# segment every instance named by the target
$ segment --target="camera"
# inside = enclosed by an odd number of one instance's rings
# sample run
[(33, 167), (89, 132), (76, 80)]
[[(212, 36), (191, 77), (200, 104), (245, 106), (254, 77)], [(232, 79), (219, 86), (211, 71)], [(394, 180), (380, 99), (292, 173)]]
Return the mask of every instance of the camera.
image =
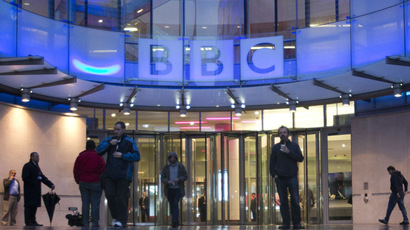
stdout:
[(68, 210), (73, 212), (73, 214), (67, 214), (66, 217), (68, 220), (68, 225), (71, 226), (83, 226), (82, 215), (76, 210), (78, 210), (77, 207), (69, 207)]

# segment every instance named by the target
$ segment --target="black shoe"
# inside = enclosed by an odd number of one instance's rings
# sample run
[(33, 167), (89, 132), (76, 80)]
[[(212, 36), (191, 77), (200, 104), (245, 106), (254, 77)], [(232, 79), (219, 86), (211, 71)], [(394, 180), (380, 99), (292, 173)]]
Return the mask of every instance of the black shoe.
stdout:
[(42, 224), (36, 223), (35, 222), (34, 226), (44, 226)]
[(305, 229), (305, 227), (299, 224), (298, 225), (294, 225), (293, 228), (294, 229)]
[(409, 225), (409, 221), (404, 221), (399, 224), (401, 225)]
[(387, 224), (389, 224), (387, 223), (389, 222), (384, 219), (380, 219), (378, 220), (380, 223)]
[(178, 228), (179, 227), (179, 223), (177, 221), (173, 221), (172, 226), (172, 228)]
[(281, 225), (283, 226), (279, 226), (278, 229), (290, 229), (290, 225)]

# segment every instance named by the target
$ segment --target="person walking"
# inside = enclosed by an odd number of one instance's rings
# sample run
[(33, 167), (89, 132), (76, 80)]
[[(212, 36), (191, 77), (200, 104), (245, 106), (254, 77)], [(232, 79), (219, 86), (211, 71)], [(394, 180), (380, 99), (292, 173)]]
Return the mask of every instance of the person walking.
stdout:
[(301, 213), (299, 203), (299, 194), (298, 171), (298, 162), (302, 162), (304, 159), (299, 146), (297, 143), (292, 142), (288, 139), (289, 135), (289, 130), (286, 126), (281, 126), (278, 131), (281, 142), (272, 147), (270, 159), (270, 172), (275, 181), (280, 200), (280, 210), (283, 220), (283, 225), (278, 227), (281, 229), (290, 229), (290, 219), (288, 193), (288, 189), (290, 194), (293, 229), (305, 229), (301, 224)]
[(115, 123), (114, 128), (114, 136), (106, 138), (98, 145), (97, 150), (98, 155), (102, 156), (102, 155), (107, 154), (106, 166), (104, 178), (102, 182), (104, 185), (105, 194), (108, 202), (108, 206), (112, 217), (112, 226), (119, 227), (126, 227), (128, 218), (128, 202), (130, 195), (130, 190), (129, 186), (132, 180), (133, 170), (133, 163), (140, 161), (140, 154), (136, 142), (125, 134), (126, 130), (125, 122), (120, 121)]
[(23, 166), (22, 174), (22, 178), (24, 185), (24, 210), (25, 222), (26, 226), (44, 226), (36, 222), (36, 216), (37, 208), (41, 206), (41, 183), (43, 183), (47, 186), (53, 190), (56, 189), (54, 185), (42, 172), (39, 166), (39, 160), (40, 158), (38, 152), (32, 152), (30, 155), (30, 161)]
[(171, 152), (168, 157), (169, 164), (165, 165), (162, 170), (161, 175), (161, 180), (164, 185), (164, 191), (169, 203), (171, 213), (172, 217), (172, 228), (176, 228), (179, 227), (179, 200), (185, 196), (185, 191), (184, 182), (188, 179), (188, 175), (186, 170), (183, 164), (179, 163), (177, 155), (175, 152)]
[[(410, 223), (409, 222), (406, 209), (404, 205), (404, 198), (406, 193), (407, 195), (408, 187), (408, 183), (404, 176), (402, 175), (400, 171), (396, 170), (394, 166), (390, 166), (386, 169), (391, 176), (390, 181), (390, 188), (392, 192), (390, 195), (387, 210), (386, 215), (384, 219), (379, 219), (379, 223), (380, 222), (384, 224), (388, 224), (389, 219), (392, 212), (397, 203), (399, 207), (399, 208), (402, 213), (403, 218), (403, 222), (400, 223), (400, 225), (407, 225)], [(404, 189), (403, 191), (403, 187), (404, 185)]]
[(16, 171), (14, 170), (10, 170), (9, 173), (9, 177), (4, 179), (3, 182), (4, 187), (3, 208), (4, 212), (3, 210), (2, 224), (5, 226), (10, 225), (8, 226), (12, 226), (16, 225), (16, 218), (18, 211), (18, 201), (19, 203), (21, 197), (20, 188), (20, 182), (15, 178), (16, 176)]
[(90, 205), (91, 207), (91, 219), (92, 227), (99, 227), (100, 211), (100, 203), (102, 191), (100, 180), (100, 176), (105, 168), (105, 163), (103, 158), (97, 154), (96, 150), (96, 143), (92, 140), (88, 140), (86, 143), (86, 150), (82, 151), (76, 159), (73, 170), (74, 178), (77, 184), (79, 184), (79, 189), (81, 194), (82, 206), (82, 218), (84, 226), (88, 227), (90, 224)]

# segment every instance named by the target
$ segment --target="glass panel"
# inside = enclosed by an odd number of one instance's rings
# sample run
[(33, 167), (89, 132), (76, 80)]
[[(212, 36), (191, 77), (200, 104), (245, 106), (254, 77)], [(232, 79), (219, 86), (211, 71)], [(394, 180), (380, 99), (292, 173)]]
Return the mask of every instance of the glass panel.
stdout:
[(161, 131), (168, 131), (168, 112), (164, 112), (144, 111), (138, 111), (138, 130)]
[(105, 31), (81, 27), (79, 26), (72, 26), (70, 30), (70, 59), (69, 61), (70, 73), (83, 79), (101, 82), (102, 81), (108, 82), (121, 83), (124, 81), (124, 37), (123, 33)]
[(310, 7), (309, 6), (310, 14), (306, 16), (311, 18), (310, 19), (310, 25), (311, 27), (317, 25), (325, 24), (333, 22), (335, 22), (336, 18), (336, 10), (335, 1), (337, 0), (328, 1), (330, 0), (311, 0), (309, 1)]
[(258, 214), (257, 207), (259, 207), (259, 202), (260, 196), (257, 192), (257, 162), (256, 141), (256, 137), (245, 137), (244, 140), (245, 172), (245, 193), (246, 201), (245, 205), (246, 215), (246, 222), (254, 222), (258, 220), (257, 216)]
[(6, 2), (0, 1), (0, 21), (3, 23), (0, 23), (0, 40), (2, 41), (0, 45), (0, 57), (12, 57), (16, 56), (16, 31), (17, 13), (16, 8)]
[(136, 130), (136, 111), (132, 110), (131, 110), (129, 115), (125, 115), (121, 112), (118, 112), (118, 110), (113, 110), (107, 109), (106, 112), (106, 129), (113, 129), (114, 126), (116, 122), (121, 121), (125, 123), (127, 131), (128, 130)]
[(293, 127), (292, 120), (292, 113), (288, 110), (290, 109), (275, 109), (273, 110), (263, 110), (263, 125), (264, 123), (263, 129), (266, 130), (276, 130), (281, 126), (283, 125), (290, 128)]
[[(230, 131), (231, 129), (231, 112), (202, 112), (201, 115), (201, 131), (213, 131), (217, 132), (224, 131)], [(233, 117), (234, 120), (237, 119), (239, 120), (239, 117)]]
[(56, 67), (61, 71), (68, 73), (68, 38), (67, 40), (68, 32), (68, 28), (64, 23), (48, 19), (23, 10), (19, 12), (18, 29), (18, 56), (38, 55), (44, 57), (44, 60), (50, 64)]
[(251, 130), (260, 131), (262, 128), (261, 112), (260, 110), (257, 110), (253, 111), (243, 111), (241, 116), (239, 118), (241, 119), (233, 119), (233, 130)]
[(271, 178), (269, 166), (270, 164), (270, 136), (263, 134), (259, 134), (258, 137), (259, 141), (258, 145), (259, 149), (258, 152), (259, 156), (258, 160), (259, 180), (259, 193), (257, 209), (257, 218), (262, 219), (257, 222), (260, 224), (270, 224), (273, 216), (272, 212), (274, 207), (272, 202), (271, 195), (273, 192), (271, 189), (270, 184)]
[(367, 14), (373, 12), (377, 11), (381, 9), (384, 9), (397, 4), (400, 1), (396, 0), (381, 0), (363, 1), (353, 0), (355, 1), (351, 1), (351, 13), (352, 17), (354, 17)]
[[(298, 135), (297, 138), (297, 143), (298, 143), (301, 150), (303, 156), (305, 157), (303, 162), (298, 162), (298, 171), (299, 191), (299, 200), (302, 201), (302, 199), (307, 199), (304, 195), (305, 193), (309, 193), (308, 189), (306, 192), (306, 188), (307, 186), (305, 183), (306, 172), (305, 167), (305, 163), (307, 159), (305, 148), (306, 144), (306, 136), (304, 135)], [(306, 221), (306, 217), (304, 212), (305, 212), (303, 204), (300, 204), (301, 210), (301, 219), (302, 221)], [(292, 142), (294, 139), (293, 138), (292, 136)]]
[(138, 38), (143, 37), (148, 37), (145, 35), (149, 35), (151, 30), (151, 1), (130, 0), (126, 0), (124, 9), (125, 13), (125, 19), (124, 30), (128, 36), (126, 38), (126, 42), (136, 42)]
[(153, 9), (152, 14), (152, 27), (153, 25), (152, 32), (153, 36), (159, 35), (174, 36), (181, 36), (181, 16), (180, 18), (181, 12), (181, 0), (171, 0), (167, 1), (161, 0), (152, 0)]
[(247, 16), (248, 22), (248, 34), (254, 34), (267, 33), (272, 32), (273, 28), (275, 28), (275, 8), (274, 1), (270, 0), (261, 0), (256, 4), (251, 0), (247, 0), (248, 10)]
[[(142, 193), (145, 192), (146, 193), (146, 197), (149, 201), (148, 211), (149, 215), (144, 218), (145, 222), (151, 222), (155, 222), (156, 213), (156, 209), (155, 202), (157, 198), (158, 191), (156, 178), (156, 166), (155, 168), (157, 158), (156, 157), (156, 143), (155, 138), (137, 138), (137, 144), (141, 155), (141, 159), (138, 165), (138, 176), (139, 194), (142, 199)], [(139, 222), (144, 222), (142, 219), (142, 214), (141, 207), (139, 207), (139, 203), (134, 203), (134, 212), (139, 214)], [(134, 202), (138, 202), (136, 198)]]
[(34, 13), (45, 17), (49, 17), (49, 0), (36, 0), (35, 3), (33, 1), (27, 0), (22, 0), (21, 3), (21, 5), (23, 9)]
[(354, 108), (354, 103), (352, 103), (348, 106), (343, 106), (341, 102), (336, 104), (330, 104), (326, 105), (326, 117), (327, 127), (332, 126), (337, 126), (350, 125), (350, 121), (352, 117), (353, 117), (355, 113)]
[(223, 185), (222, 184), (223, 191), (220, 198), (224, 200), (224, 220), (230, 223), (236, 223), (240, 221), (240, 195), (239, 168), (239, 138), (227, 137), (224, 138), (225, 144), (223, 173), (220, 174)]
[(304, 128), (319, 127), (323, 127), (324, 120), (323, 105), (318, 105), (320, 106), (309, 106), (308, 110), (303, 108), (303, 107), (299, 108), (295, 114), (295, 128)]
[(333, 74), (347, 72), (350, 70), (351, 61), (350, 44), (350, 25), (345, 22), (340, 22), (298, 30), (296, 38), (297, 47), (297, 66), (298, 80), (324, 77)]
[[(352, 33), (351, 37), (352, 45), (352, 59), (353, 67), (356, 68), (377, 61), (384, 60), (386, 56), (397, 55), (404, 55), (404, 41), (403, 43), (404, 33), (403, 26), (401, 26), (403, 22), (403, 11), (402, 7), (398, 5), (372, 14), (356, 18), (352, 22)], [(380, 49), (374, 49), (374, 47), (383, 47)]]
[(195, 1), (186, 1), (185, 19), (186, 23), (185, 29), (186, 31), (186, 36), (216, 36), (220, 35), (237, 36), (244, 34), (243, 27), (243, 0), (197, 0)]
[(206, 173), (207, 163), (206, 142), (208, 142), (208, 139), (202, 138), (191, 138), (192, 144), (191, 143), (192, 150), (192, 165), (194, 166), (192, 171), (191, 178), (193, 186), (192, 187), (193, 190), (192, 193), (193, 204), (194, 208), (192, 208), (193, 214), (193, 222), (205, 222), (207, 218), (207, 199), (206, 188), (207, 182)]
[(347, 134), (343, 135), (328, 136), (328, 178), (329, 200), (329, 220), (352, 220), (352, 182), (351, 159), (351, 134)]
[[(289, 39), (294, 38), (295, 34), (292, 34), (292, 29), (298, 27), (297, 15), (296, 14), (297, 10), (296, 9), (296, 2), (300, 2), (299, 5), (298, 9), (300, 9), (300, 15), (304, 15), (304, 8), (303, 1), (277, 1), (278, 7), (278, 16), (277, 14), (278, 22), (278, 27), (277, 31), (288, 31), (286, 32), (288, 33), (284, 34), (284, 39)], [(299, 17), (302, 19), (305, 17)]]
[(320, 165), (320, 157), (318, 161), (318, 149), (319, 144), (316, 134), (308, 134), (307, 137), (307, 152), (302, 149), (302, 153), (305, 157), (305, 161), (307, 162), (307, 185), (301, 196), (302, 204), (302, 218), (309, 223), (320, 223), (320, 212), (318, 203), (321, 199), (320, 192), (320, 185), (318, 175), (320, 175), (320, 171), (317, 170)]
[(194, 112), (190, 111), (186, 113), (186, 117), (182, 117), (180, 116), (180, 112), (171, 112), (170, 115), (170, 130), (173, 131), (198, 131), (200, 130), (199, 119), (199, 112)]

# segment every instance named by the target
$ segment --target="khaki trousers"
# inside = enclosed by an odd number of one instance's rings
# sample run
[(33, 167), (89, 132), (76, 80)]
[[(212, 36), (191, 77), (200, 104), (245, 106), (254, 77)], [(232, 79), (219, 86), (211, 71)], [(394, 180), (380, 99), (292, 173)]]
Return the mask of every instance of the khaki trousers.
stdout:
[(16, 225), (16, 218), (18, 210), (18, 197), (16, 196), (10, 196), (8, 201), (4, 200), (3, 201), (3, 211), (2, 224), (5, 226), (10, 225), (8, 226), (12, 226)]

